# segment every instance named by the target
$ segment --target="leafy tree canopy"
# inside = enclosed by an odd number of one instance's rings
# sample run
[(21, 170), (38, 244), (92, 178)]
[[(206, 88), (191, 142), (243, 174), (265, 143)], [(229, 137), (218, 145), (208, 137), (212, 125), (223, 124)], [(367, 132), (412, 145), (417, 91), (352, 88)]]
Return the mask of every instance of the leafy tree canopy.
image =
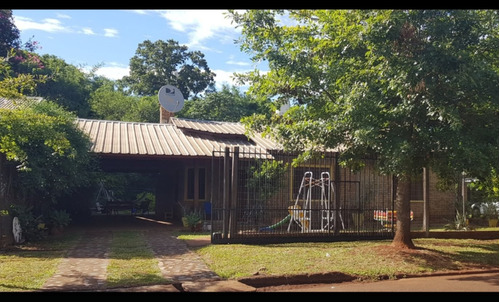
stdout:
[[(99, 86), (94, 84), (95, 80), (92, 73), (88, 74), (82, 71), (74, 65), (68, 64), (62, 59), (52, 55), (43, 55), (39, 61), (43, 64), (43, 68), (38, 69), (31, 73), (47, 76), (47, 81), (36, 86), (35, 94), (58, 104), (67, 110), (74, 113), (79, 117), (88, 117), (90, 113), (90, 107), (89, 103), (90, 93)], [(23, 73), (30, 73), (28, 69)]]
[(54, 103), (45, 101), (26, 107), (12, 110), (6, 109), (0, 109), (0, 153), (4, 154), (7, 160), (15, 164), (20, 174), (21, 183), (19, 184), (26, 197), (36, 198), (40, 206), (49, 204), (57, 199), (60, 194), (71, 192), (74, 188), (84, 185), (90, 178), (89, 174), (94, 167), (90, 149), (91, 144), (89, 138), (75, 125), (75, 116)]
[(109, 120), (115, 120), (137, 122), (158, 122), (160, 115), (160, 105), (157, 96), (141, 97), (129, 95), (117, 88), (111, 82), (96, 89), (91, 95), (90, 102), (93, 118)]
[[(423, 167), (433, 168), (443, 179), (461, 172), (480, 178), (489, 178), (492, 168), (498, 175), (498, 42), (498, 10), (299, 10), (286, 12), (282, 10), (252, 10), (242, 13), (230, 11), (231, 17), (242, 30), (240, 44), (243, 51), (254, 54), (254, 60), (266, 60), (271, 70), (264, 75), (256, 71), (239, 75), (240, 79), (252, 84), (249, 92), (281, 102), (290, 100), (297, 106), (283, 116), (257, 116), (246, 120), (251, 128), (266, 129), (288, 148), (305, 151), (321, 148), (343, 147), (342, 158), (345, 164), (354, 163), (367, 154), (377, 155), (381, 172), (398, 176), (396, 206), (399, 213), (409, 213), (409, 178), (419, 173)], [(408, 215), (399, 215), (395, 240), (411, 248)]]
[(13, 19), (12, 10), (5, 9), (1, 9), (0, 12), (0, 56), (5, 56), (9, 53), (12, 48), (19, 49), (21, 45), (20, 36), (20, 32), (14, 24)]
[(235, 86), (223, 85), (222, 90), (209, 93), (201, 97), (194, 98), (186, 102), (183, 108), (178, 114), (179, 117), (183, 117), (195, 119), (220, 121), (239, 122), (242, 117), (250, 116), (255, 113), (264, 113), (269, 112), (269, 109), (264, 101), (260, 101), (250, 96), (243, 93)]
[(188, 47), (179, 45), (177, 41), (171, 40), (164, 41), (160, 40), (153, 42), (146, 40), (138, 46), (135, 56), (130, 59), (130, 75), (124, 77), (121, 81), (126, 87), (130, 88), (130, 92), (140, 96), (150, 96), (157, 95), (159, 89), (163, 86), (168, 84), (176, 87), (180, 89), (185, 99), (195, 96), (206, 90), (210, 91), (214, 89), (214, 79), (215, 75), (208, 66), (203, 53), (196, 51), (188, 51)]

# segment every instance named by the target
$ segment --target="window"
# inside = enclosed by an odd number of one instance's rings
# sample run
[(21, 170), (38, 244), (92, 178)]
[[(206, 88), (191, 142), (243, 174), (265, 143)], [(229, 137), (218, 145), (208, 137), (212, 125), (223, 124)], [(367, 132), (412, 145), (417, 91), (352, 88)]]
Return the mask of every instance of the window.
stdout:
[(186, 200), (206, 200), (206, 168), (187, 168), (186, 173)]
[(206, 173), (205, 168), (199, 168), (198, 171), (198, 199), (200, 200), (204, 200), (206, 199), (205, 195), (206, 183), (205, 177), (206, 179)]

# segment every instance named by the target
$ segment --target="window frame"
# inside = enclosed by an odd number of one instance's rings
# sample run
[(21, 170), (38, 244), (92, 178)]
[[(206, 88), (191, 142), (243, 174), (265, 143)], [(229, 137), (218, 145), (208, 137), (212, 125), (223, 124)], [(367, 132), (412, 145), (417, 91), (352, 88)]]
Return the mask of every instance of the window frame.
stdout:
[[(204, 166), (189, 166), (185, 168), (184, 191), (184, 199), (187, 201), (208, 201), (207, 186), (208, 185), (207, 178), (207, 173), (208, 169)], [(193, 186), (192, 191), (193, 189), (193, 198), (190, 198), (190, 189), (191, 191), (190, 185), (191, 177), (192, 177)], [(200, 174), (204, 174), (203, 175), (204, 184), (200, 183)], [(193, 171), (194, 176), (190, 176), (190, 170), (194, 170)], [(205, 196), (199, 196), (203, 192)]]

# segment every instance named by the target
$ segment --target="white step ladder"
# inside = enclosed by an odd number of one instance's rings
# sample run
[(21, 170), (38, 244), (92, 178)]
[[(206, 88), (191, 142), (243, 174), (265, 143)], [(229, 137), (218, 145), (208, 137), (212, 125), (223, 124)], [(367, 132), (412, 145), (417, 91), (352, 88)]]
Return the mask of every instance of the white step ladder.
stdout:
[[(335, 191), (333, 183), (330, 178), (329, 172), (322, 172), (320, 179), (314, 179), (313, 172), (309, 171), (304, 173), (299, 189), (296, 200), (294, 205), (289, 207), (288, 209), (292, 219), (289, 221), (288, 232), (290, 230), (292, 223), (296, 223), (300, 228), (302, 232), (312, 232), (312, 217), (311, 194), (313, 187), (320, 187), (321, 189), (320, 205), (321, 209), (321, 230), (326, 230), (333, 229), (336, 224), (336, 210), (332, 211), (331, 207), (332, 193)], [(342, 228), (344, 228), (342, 217), (339, 212), (339, 217), (342, 224)], [(298, 203), (302, 200), (302, 206)]]

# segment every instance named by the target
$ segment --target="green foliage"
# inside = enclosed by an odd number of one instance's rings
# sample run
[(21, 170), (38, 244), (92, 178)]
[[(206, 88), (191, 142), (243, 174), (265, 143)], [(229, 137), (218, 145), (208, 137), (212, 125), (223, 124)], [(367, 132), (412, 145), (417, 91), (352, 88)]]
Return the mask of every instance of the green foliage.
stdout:
[(146, 211), (152, 211), (155, 209), (156, 199), (156, 195), (150, 192), (145, 191), (136, 195), (136, 200), (138, 204), (139, 210), (140, 208), (143, 212)]
[(256, 160), (256, 164), (250, 167), (250, 178), (248, 179), (247, 186), (254, 189), (259, 195), (258, 197), (261, 202), (264, 202), (275, 194), (284, 184), (286, 180), (286, 173), (288, 170), (288, 163), (284, 163), (283, 161), (269, 160)]
[(50, 225), (54, 227), (64, 227), (68, 226), (71, 222), (72, 220), (70, 214), (64, 210), (54, 210), (49, 214), (49, 218), (48, 220)]
[(485, 210), (484, 214), (486, 218), (491, 219), (497, 219), (499, 218), (499, 214), (498, 203), (497, 204), (489, 203), (484, 203)]
[(213, 90), (215, 85), (214, 80), (215, 75), (208, 66), (203, 53), (196, 51), (188, 51), (188, 47), (179, 45), (177, 41), (171, 40), (164, 41), (160, 40), (153, 42), (147, 40), (139, 44), (135, 56), (130, 59), (130, 76), (125, 76), (120, 82), (122, 85), (130, 88), (131, 93), (141, 96), (150, 96), (157, 95), (159, 89), (164, 85), (169, 84), (178, 87), (186, 100), (206, 90)]
[(472, 228), (468, 223), (466, 216), (462, 215), (459, 211), (456, 211), (456, 215), (454, 221), (444, 225), (444, 229), (447, 230), (460, 230), (465, 231), (472, 230)]
[(188, 213), (182, 217), (185, 217), (188, 225), (190, 227), (200, 223), (203, 221), (203, 218), (199, 211), (195, 211)]
[[(318, 149), (342, 149), (343, 164), (357, 163), (368, 154), (376, 156), (378, 167), (383, 174), (391, 174), (402, 180), (418, 174), (424, 166), (432, 170), (445, 180), (461, 172), (482, 179), (489, 178), (492, 169), (498, 174), (499, 135), (498, 128), (498, 57), (498, 10), (292, 10), (250, 10), (242, 13), (230, 10), (233, 21), (243, 30), (239, 43), (243, 51), (253, 54), (255, 60), (268, 60), (270, 71), (264, 74), (254, 71), (238, 75), (240, 80), (251, 85), (249, 91), (257, 97), (271, 99), (278, 103), (289, 101), (297, 108), (280, 117), (261, 117), (254, 125), (266, 130), (289, 150), (307, 151)], [(399, 233), (409, 233), (409, 224), (397, 229)], [(409, 196), (395, 205), (409, 205)]]
[(118, 90), (110, 83), (109, 84), (101, 86), (91, 93), (90, 101), (90, 105), (93, 117), (98, 119), (113, 120), (123, 120), (123, 117), (127, 115), (131, 110), (135, 101), (134, 97), (125, 95), (124, 93)]
[[(135, 200), (151, 199), (155, 198), (147, 193), (154, 192), (157, 178), (155, 174), (137, 173), (117, 173), (119, 172), (107, 173), (103, 172), (101, 173), (94, 173), (94, 177), (103, 183), (104, 186), (107, 190), (112, 191), (113, 197), (118, 200), (128, 200), (130, 201)], [(101, 200), (102, 204), (106, 202), (105, 200)], [(95, 193), (97, 195), (97, 187)], [(105, 197), (102, 194), (101, 197)]]
[(95, 89), (93, 82), (92, 75), (83, 72), (75, 66), (67, 63), (63, 60), (53, 55), (43, 55), (41, 58), (44, 68), (35, 70), (33, 74), (46, 76), (47, 81), (36, 86), (36, 95), (40, 96), (56, 103), (68, 111), (72, 112), (79, 117), (88, 117), (90, 112), (89, 100), (91, 91)]
[(0, 153), (4, 153), (8, 161), (16, 163), (21, 182), (17, 184), (17, 189), (22, 191), (26, 197), (36, 197), (37, 203), (52, 203), (63, 193), (67, 193), (78, 187), (87, 183), (91, 177), (90, 173), (95, 170), (94, 159), (89, 152), (91, 146), (88, 137), (76, 126), (73, 115), (54, 104), (49, 102), (41, 102), (30, 107), (12, 110), (0, 109)]
[(90, 104), (93, 117), (98, 119), (113, 120), (136, 122), (149, 122), (158, 123), (160, 116), (160, 107), (157, 96), (150, 96), (144, 97), (130, 96), (121, 90), (117, 88), (112, 83), (108, 83), (96, 89), (91, 95), (90, 100)]
[(12, 48), (19, 49), (21, 45), (19, 29), (15, 26), (12, 13), (12, 10), (8, 9), (1, 9), (0, 12), (0, 56), (6, 55)]
[(193, 232), (201, 231), (201, 226), (203, 222), (203, 216), (200, 211), (190, 211), (192, 212), (185, 213), (182, 217), (182, 221), (184, 226)]
[[(35, 89), (37, 85), (43, 83), (47, 80), (47, 76), (31, 74), (40, 67), (38, 61), (39, 61), (38, 56), (35, 55), (26, 51), (21, 50), (11, 49), (6, 55), (5, 57), (0, 57), (0, 97), (4, 97), (12, 100), (23, 99), (25, 93), (32, 93)], [(22, 65), (28, 67), (28, 73), (19, 72), (15, 67)]]
[(342, 146), (345, 150), (344, 160), (369, 154), (378, 154), (382, 171), (401, 175), (417, 173), (421, 167), (429, 165), (437, 170), (470, 171), (472, 175), (483, 175), (498, 163), (498, 10), (449, 10), (408, 10), (304, 10), (287, 12), (291, 21), (282, 26), (276, 19), (285, 12), (252, 10), (241, 14), (232, 12), (233, 19), (242, 27), (241, 45), (243, 50), (257, 54), (255, 58), (269, 60), (270, 70), (266, 75), (253, 72), (240, 75), (240, 79), (252, 84), (250, 91), (262, 97), (289, 100), (302, 109), (282, 118), (262, 119), (273, 125), (275, 137), (286, 144), (297, 146), (310, 144), (332, 148)]
[(250, 116), (255, 113), (264, 113), (269, 112), (265, 102), (260, 102), (254, 98), (239, 91), (238, 87), (226, 85), (223, 85), (222, 90), (220, 91), (208, 93), (202, 97), (193, 98), (192, 100), (186, 101), (183, 108), (176, 116), (195, 119), (221, 121), (238, 122), (244, 117)]
[(470, 189), (471, 195), (470, 199), (474, 202), (480, 202), (499, 201), (499, 185), (498, 170), (492, 168), (489, 177), (487, 176), (483, 177), (482, 180), (478, 180), (470, 183), (468, 186)]
[(147, 96), (136, 99), (129, 111), (125, 116), (124, 120), (128, 121), (143, 122), (158, 123), (160, 119), (160, 106), (158, 101), (158, 97), (156, 96)]
[(46, 221), (42, 215), (35, 215), (33, 212), (33, 207), (29, 206), (17, 205), (10, 205), (10, 213), (11, 217), (18, 217), (20, 224), (22, 232), (22, 237), (24, 241), (28, 242), (37, 241), (46, 238), (47, 234), (47, 228)]

